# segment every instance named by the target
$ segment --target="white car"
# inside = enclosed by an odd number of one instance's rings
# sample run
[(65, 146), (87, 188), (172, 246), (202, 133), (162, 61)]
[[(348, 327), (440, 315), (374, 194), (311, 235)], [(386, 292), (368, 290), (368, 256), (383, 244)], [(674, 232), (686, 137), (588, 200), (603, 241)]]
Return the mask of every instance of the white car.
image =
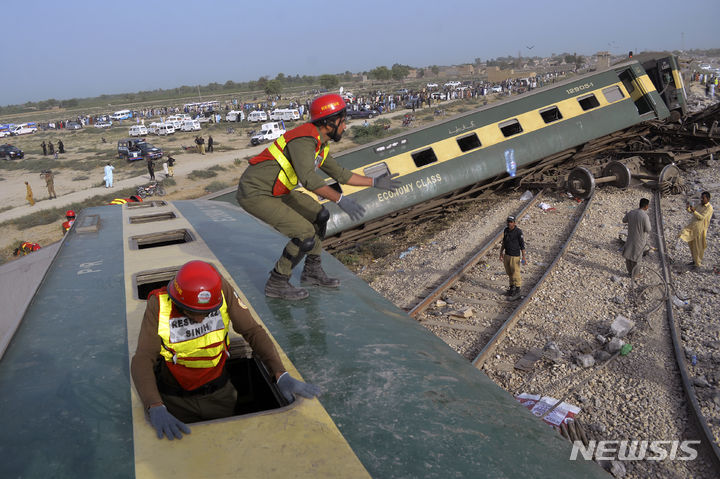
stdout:
[(501, 85), (494, 85), (490, 90), (495, 93), (502, 93), (503, 89)]
[(95, 129), (96, 128), (109, 128), (112, 126), (112, 122), (110, 121), (99, 121), (94, 124)]
[(0, 131), (0, 138), (6, 137), (7, 136), (11, 136), (11, 132), (7, 130), (2, 130), (4, 131)]
[(444, 86), (453, 88), (461, 85), (461, 82), (457, 81), (451, 81), (446, 83), (445, 82)]
[(438, 88), (438, 84), (436, 83), (427, 83), (426, 86), (428, 88)]

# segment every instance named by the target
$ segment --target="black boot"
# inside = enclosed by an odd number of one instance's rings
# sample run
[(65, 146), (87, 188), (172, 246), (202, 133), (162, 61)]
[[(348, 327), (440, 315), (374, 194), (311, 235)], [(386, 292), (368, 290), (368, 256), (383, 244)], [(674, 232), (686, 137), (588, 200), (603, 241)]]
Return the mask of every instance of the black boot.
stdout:
[(289, 283), (290, 275), (282, 275), (273, 269), (265, 286), (265, 295), (269, 297), (285, 299), (286, 300), (300, 300), (308, 297), (309, 295), (308, 291), (303, 288), (296, 288)]
[(510, 296), (513, 297), (519, 294), (520, 290), (521, 289), (517, 286), (513, 286), (511, 289), (511, 291)]
[(512, 285), (510, 285), (508, 290), (503, 294), (506, 296), (512, 296), (514, 292), (514, 288), (516, 288)]
[(321, 263), (321, 259), (319, 255), (308, 255), (306, 258), (304, 268), (301, 277), (301, 282), (306, 282), (312, 284), (332, 288), (338, 288), (341, 282), (337, 279), (328, 277), (322, 268)]

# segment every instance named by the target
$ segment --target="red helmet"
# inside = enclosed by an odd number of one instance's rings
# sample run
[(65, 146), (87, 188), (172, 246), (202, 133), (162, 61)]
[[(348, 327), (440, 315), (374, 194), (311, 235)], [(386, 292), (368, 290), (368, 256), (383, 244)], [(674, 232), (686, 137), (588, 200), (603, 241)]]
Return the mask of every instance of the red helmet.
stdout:
[(203, 261), (195, 260), (187, 263), (180, 268), (174, 279), (169, 282), (167, 289), (168, 295), (180, 308), (196, 313), (210, 313), (219, 309), (223, 305), (222, 290), (222, 278), (213, 266)]
[(310, 107), (310, 118), (311, 122), (327, 118), (331, 116), (344, 113), (346, 109), (346, 105), (342, 97), (337, 94), (328, 94), (319, 97), (313, 101)]
[(72, 210), (67, 210), (65, 216), (66, 214), (66, 218), (75, 218), (76, 216), (75, 212)]

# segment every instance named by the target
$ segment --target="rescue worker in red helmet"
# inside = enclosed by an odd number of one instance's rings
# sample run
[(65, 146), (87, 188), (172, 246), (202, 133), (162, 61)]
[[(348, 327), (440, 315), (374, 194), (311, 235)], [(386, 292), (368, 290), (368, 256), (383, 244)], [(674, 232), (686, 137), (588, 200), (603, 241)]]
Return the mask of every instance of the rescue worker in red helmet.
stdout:
[(197, 260), (184, 264), (167, 286), (150, 292), (140, 330), (136, 352), (131, 361), (131, 373), (135, 387), (160, 440), (164, 435), (173, 440), (191, 432), (185, 423), (233, 416), (238, 393), (229, 378), (226, 366), (230, 326), (248, 342), (257, 358), (263, 362), (275, 379), (278, 388), (288, 402), (292, 402), (295, 394), (311, 399), (320, 393), (319, 387), (296, 380), (287, 373), (269, 336), (263, 327), (255, 321), (247, 307), (233, 288), (209, 263)]
[(358, 175), (340, 166), (329, 153), (329, 140), (339, 142), (346, 128), (346, 104), (338, 94), (330, 94), (315, 98), (310, 107), (310, 121), (285, 133), (257, 156), (251, 159), (240, 180), (236, 197), (240, 205), (249, 213), (272, 226), (290, 239), (271, 272), (265, 287), (265, 296), (297, 301), (308, 296), (307, 290), (292, 286), (289, 281), (292, 270), (307, 255), (301, 278), (302, 282), (336, 289), (340, 285), (337, 279), (328, 277), (322, 268), (320, 259), (321, 245), (330, 216), (328, 211), (313, 198), (294, 189), (299, 183), (306, 189), (335, 203), (354, 220), (359, 220), (365, 213), (365, 209), (352, 198), (343, 195), (325, 183), (324, 177), (317, 173), (318, 168), (341, 184), (379, 188), (389, 190), (399, 187), (401, 182), (391, 179), (389, 172), (375, 178)]
[(24, 241), (13, 251), (14, 256), (26, 255), (33, 252), (37, 251), (42, 248), (39, 244), (30, 242)]
[(74, 223), (76, 218), (76, 213), (72, 210), (67, 210), (66, 213), (66, 221), (62, 223), (63, 233), (63, 234), (67, 233)]

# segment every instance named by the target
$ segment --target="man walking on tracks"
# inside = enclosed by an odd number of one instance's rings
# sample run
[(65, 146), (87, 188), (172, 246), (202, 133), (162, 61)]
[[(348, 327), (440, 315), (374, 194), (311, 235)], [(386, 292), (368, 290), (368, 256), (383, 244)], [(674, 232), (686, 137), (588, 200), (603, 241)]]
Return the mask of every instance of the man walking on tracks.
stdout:
[(335, 288), (339, 286), (339, 281), (326, 275), (320, 263), (321, 244), (330, 215), (326, 209), (311, 197), (294, 189), (300, 183), (309, 191), (334, 202), (354, 220), (360, 219), (365, 213), (365, 209), (351, 198), (344, 196), (326, 184), (323, 177), (316, 173), (318, 168), (340, 183), (356, 186), (372, 186), (382, 189), (391, 190), (400, 186), (401, 182), (391, 179), (389, 172), (375, 178), (356, 174), (340, 166), (329, 154), (329, 140), (339, 142), (346, 127), (346, 104), (338, 94), (329, 94), (316, 98), (310, 107), (310, 123), (306, 123), (285, 133), (259, 155), (249, 161), (250, 165), (240, 179), (237, 195), (238, 203), (249, 213), (272, 226), (282, 233), (291, 238), (271, 272), (265, 287), (266, 296), (291, 300), (299, 300), (308, 297), (307, 289), (293, 287), (289, 282), (292, 269), (307, 255), (301, 281), (316, 285)]
[(626, 213), (621, 222), (628, 224), (628, 235), (622, 254), (625, 259), (628, 274), (632, 277), (634, 269), (642, 258), (647, 240), (647, 235), (651, 230), (651, 226), (647, 211), (649, 208), (649, 200), (646, 198), (642, 198), (639, 204), (639, 208)]
[(701, 204), (696, 208), (688, 203), (687, 211), (693, 214), (693, 219), (681, 232), (680, 239), (688, 243), (689, 245), (693, 261), (690, 265), (697, 267), (701, 267), (707, 243), (706, 238), (710, 220), (713, 214), (713, 208), (710, 202), (710, 192), (704, 191), (701, 195)]
[(510, 286), (505, 295), (510, 297), (515, 296), (519, 293), (522, 285), (522, 280), (520, 271), (521, 255), (523, 264), (526, 264), (525, 246), (524, 237), (522, 232), (516, 225), (516, 218), (510, 215), (507, 219), (507, 227), (504, 229), (502, 242), (499, 256), (501, 261), (503, 261), (506, 273), (509, 277)]

